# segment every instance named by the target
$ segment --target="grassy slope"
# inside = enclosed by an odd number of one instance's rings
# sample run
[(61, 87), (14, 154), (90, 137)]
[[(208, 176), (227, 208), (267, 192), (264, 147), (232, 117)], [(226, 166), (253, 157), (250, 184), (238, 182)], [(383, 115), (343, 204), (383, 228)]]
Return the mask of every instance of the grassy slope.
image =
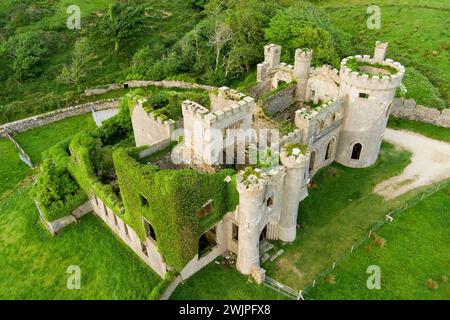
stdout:
[[(65, 28), (67, 16), (66, 11), (67, 6), (73, 4), (66, 0), (59, 0), (49, 4), (40, 4), (45, 8), (52, 7), (54, 13), (28, 25), (16, 28), (15, 32), (51, 30), (56, 43), (51, 50), (51, 55), (44, 59), (42, 65), (42, 72), (35, 78), (26, 81), (20, 84), (15, 83), (10, 86), (10, 90), (0, 95), (0, 123), (15, 120), (57, 108), (56, 102), (69, 98), (74, 99), (74, 88), (57, 82), (56, 77), (61, 70), (63, 65), (70, 62), (73, 46), (79, 34), (75, 31)], [(162, 45), (162, 49), (169, 47), (185, 34), (193, 28), (200, 18), (199, 11), (193, 9), (189, 2), (182, 0), (145, 0), (145, 4), (149, 11), (156, 14), (157, 19), (148, 19), (144, 30), (140, 33), (135, 35), (132, 40), (122, 46), (120, 54), (116, 57), (104, 49), (94, 55), (95, 57), (88, 65), (88, 74), (83, 83), (83, 87), (93, 87), (119, 81), (124, 81), (127, 75), (127, 70), (131, 65), (131, 57), (141, 47), (149, 45), (156, 59), (163, 53), (154, 44)], [(82, 26), (87, 24), (88, 19), (94, 19), (94, 12), (106, 10), (109, 4), (116, 2), (114, 1), (99, 0), (93, 1), (82, 0), (75, 3), (80, 7), (82, 16)], [(10, 13), (14, 1), (8, 0), (0, 6), (0, 15)], [(19, 113), (16, 109), (18, 103), (27, 110)], [(2, 109), (7, 111), (8, 117), (2, 114)], [(0, 80), (0, 84), (6, 91), (6, 87)], [(11, 107), (12, 102), (17, 103)]]
[[(124, 247), (107, 229), (98, 218), (89, 215), (83, 218), (79, 224), (67, 228), (59, 236), (52, 238), (39, 222), (35, 206), (28, 194), (21, 189), (8, 198), (0, 202), (0, 272), (0, 299), (147, 299), (150, 292), (160, 279), (137, 259), (132, 252)], [(69, 275), (66, 271), (70, 265), (78, 265), (81, 269), (81, 290), (67, 290), (66, 282)]]
[(31, 173), (31, 169), (24, 163), (20, 159), (18, 155), (17, 150), (13, 144), (13, 143), (6, 139), (2, 138), (0, 140), (0, 196), (6, 191), (12, 188), (21, 180)]
[(444, 141), (450, 143), (450, 128), (441, 127), (426, 123), (398, 118), (390, 117), (388, 124), (388, 127), (393, 129), (404, 130), (412, 131), (434, 139)]
[(368, 30), (366, 24), (367, 18), (366, 9), (373, 1), (358, 0), (348, 1), (344, 4), (340, 1), (332, 0), (328, 1), (318, 1), (319, 5), (326, 8), (330, 15), (332, 22), (353, 36), (355, 50), (362, 54), (372, 54), (376, 39), (390, 42), (388, 57), (395, 59), (407, 66), (407, 71), (404, 82), (408, 89), (407, 96), (414, 98), (421, 104), (432, 107), (440, 108), (449, 107), (450, 91), (449, 85), (450, 79), (450, 72), (449, 29), (444, 27), (450, 23), (449, 18), (450, 5), (444, 2), (432, 0), (422, 1), (418, 5), (417, 1), (377, 1), (381, 9), (381, 19), (382, 25), (380, 30)]
[[(450, 213), (449, 204), (450, 191), (448, 187), (399, 215), (393, 223), (382, 228), (377, 234), (387, 240), (385, 247), (380, 247), (368, 242), (336, 268), (333, 274), (335, 278), (335, 284), (330, 284), (323, 282), (307, 294), (306, 299), (446, 299), (450, 299), (450, 283), (445, 283), (441, 280), (442, 276), (450, 277), (450, 235), (448, 231), (450, 227)], [(381, 290), (367, 290), (366, 282), (369, 275), (366, 271), (369, 265), (378, 265), (381, 270)], [(439, 284), (439, 289), (427, 289), (426, 281), (431, 278)]]
[(35, 163), (39, 163), (41, 160), (41, 153), (55, 144), (83, 130), (96, 128), (91, 112), (83, 115), (65, 119), (45, 126), (18, 134), (14, 137)]

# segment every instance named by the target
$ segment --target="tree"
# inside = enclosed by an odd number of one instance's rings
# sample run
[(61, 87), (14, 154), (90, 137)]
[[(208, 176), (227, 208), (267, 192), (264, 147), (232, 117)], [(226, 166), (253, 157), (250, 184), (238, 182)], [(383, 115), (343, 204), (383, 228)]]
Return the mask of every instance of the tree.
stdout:
[(8, 65), (13, 71), (17, 79), (21, 81), (27, 78), (32, 77), (40, 71), (38, 64), (47, 53), (48, 49), (40, 33), (34, 32), (26, 32), (24, 33), (20, 33), (9, 38), (5, 45), (3, 50), (8, 58)]
[(78, 91), (80, 91), (80, 82), (82, 78), (86, 75), (86, 66), (87, 62), (91, 59), (90, 52), (89, 43), (87, 38), (81, 38), (76, 41), (72, 57), (72, 61), (70, 65), (65, 65), (62, 70), (58, 77), (58, 81), (65, 83), (75, 85)]
[(113, 44), (114, 52), (118, 52), (122, 43), (131, 38), (136, 33), (141, 30), (145, 20), (145, 13), (143, 5), (132, 5), (129, 3), (117, 3), (109, 6), (108, 13), (101, 17), (101, 21), (92, 28), (92, 33), (94, 37), (98, 37), (104, 42)]
[(310, 48), (314, 50), (313, 61), (313, 65), (320, 65), (326, 63), (337, 66), (339, 63), (339, 55), (345, 51), (345, 35), (339, 30), (334, 28), (328, 20), (326, 15), (319, 9), (309, 4), (301, 3), (299, 5), (282, 10), (271, 20), (269, 26), (265, 31), (267, 42), (279, 44), (283, 47), (283, 60), (292, 62), (295, 49), (300, 48)]

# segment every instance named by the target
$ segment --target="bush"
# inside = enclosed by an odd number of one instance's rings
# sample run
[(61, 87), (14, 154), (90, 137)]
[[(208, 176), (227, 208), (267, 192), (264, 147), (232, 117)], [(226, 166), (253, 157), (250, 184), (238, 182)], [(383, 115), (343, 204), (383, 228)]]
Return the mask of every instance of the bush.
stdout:
[(37, 176), (36, 183), (32, 191), (33, 194), (37, 199), (40, 205), (43, 216), (48, 221), (53, 221), (69, 214), (79, 206), (87, 201), (87, 197), (81, 188), (77, 184), (68, 171), (68, 166), (69, 156), (67, 150), (68, 140), (54, 146), (43, 154), (43, 161), (40, 172)]
[(266, 38), (269, 43), (275, 43), (283, 47), (283, 52), (282, 57), (284, 62), (292, 62), (294, 57), (294, 51), (298, 48), (309, 48), (314, 50), (313, 57), (313, 65), (330, 64), (334, 66), (339, 66), (339, 55), (344, 55), (348, 50), (348, 37), (341, 31), (333, 27), (329, 21), (327, 15), (320, 9), (310, 4), (302, 3), (295, 6), (290, 7), (279, 12), (270, 22), (270, 26), (265, 30)]

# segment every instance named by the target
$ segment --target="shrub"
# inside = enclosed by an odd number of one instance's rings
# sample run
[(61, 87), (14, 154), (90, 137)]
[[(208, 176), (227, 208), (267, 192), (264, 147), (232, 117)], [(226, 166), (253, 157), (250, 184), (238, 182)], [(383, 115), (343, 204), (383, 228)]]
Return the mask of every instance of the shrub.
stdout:
[(86, 195), (69, 173), (68, 166), (69, 156), (67, 152), (68, 140), (56, 145), (43, 154), (43, 161), (40, 172), (37, 176), (35, 185), (32, 192), (39, 202), (43, 216), (48, 221), (53, 221), (69, 214), (79, 206), (84, 203), (87, 199)]

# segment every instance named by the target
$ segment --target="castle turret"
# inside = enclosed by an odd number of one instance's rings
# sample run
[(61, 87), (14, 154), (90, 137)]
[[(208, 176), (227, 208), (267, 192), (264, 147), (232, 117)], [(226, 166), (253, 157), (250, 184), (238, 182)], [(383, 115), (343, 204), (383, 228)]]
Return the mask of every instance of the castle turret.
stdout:
[(306, 170), (309, 160), (309, 154), (303, 154), (300, 147), (290, 146), (284, 148), (280, 154), (281, 162), (286, 168), (286, 173), (284, 181), (283, 196), (283, 200), (279, 224), (279, 239), (286, 242), (291, 242), (295, 240), (296, 236), (299, 202), (307, 197), (307, 191)]
[(254, 172), (250, 169), (240, 173), (237, 177), (237, 187), (239, 194), (239, 202), (238, 211), (239, 227), (238, 236), (239, 246), (236, 265), (238, 271), (244, 274), (250, 274), (253, 266), (259, 266), (259, 241), (261, 230), (261, 224), (264, 200), (265, 186), (264, 182), (260, 177), (258, 173)]
[(268, 63), (271, 69), (279, 65), (281, 60), (281, 46), (273, 44), (269, 44), (271, 45), (266, 45), (264, 48), (264, 54), (265, 58), (264, 62)]
[(313, 51), (310, 49), (302, 50), (304, 49), (297, 49), (295, 52), (295, 56), (294, 73), (298, 83), (297, 86), (297, 97), (300, 102), (305, 101), (306, 97), (307, 84), (308, 80), (309, 74), (312, 58)]
[[(405, 70), (401, 64), (390, 59), (379, 61), (366, 55), (351, 57), (342, 60), (340, 74), (340, 96), (344, 103), (345, 116), (343, 121), (341, 134), (336, 156), (336, 161), (348, 167), (360, 168), (371, 166), (377, 159), (389, 115), (389, 111), (397, 89), (401, 84)], [(381, 51), (377, 51), (379, 58), (381, 58)]]
[(374, 57), (373, 57), (376, 62), (383, 62), (385, 59), (386, 51), (387, 53), (388, 43), (386, 42), (381, 42), (377, 41), (376, 44), (375, 48)]

